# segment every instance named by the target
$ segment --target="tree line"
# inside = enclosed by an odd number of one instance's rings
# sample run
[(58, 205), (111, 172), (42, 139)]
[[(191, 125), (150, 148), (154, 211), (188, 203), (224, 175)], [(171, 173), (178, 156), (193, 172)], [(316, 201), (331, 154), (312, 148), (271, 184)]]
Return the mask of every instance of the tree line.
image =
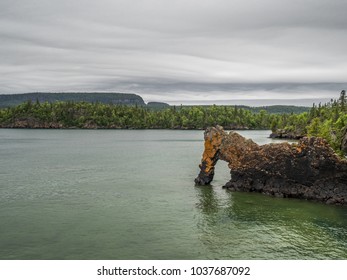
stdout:
[(268, 129), (271, 123), (281, 115), (270, 114), (263, 110), (258, 113), (254, 113), (249, 110), (233, 106), (191, 106), (187, 107), (183, 106), (173, 106), (159, 110), (155, 110), (142, 106), (130, 106), (111, 104), (83, 102), (60, 101), (56, 102), (33, 102), (29, 100), (17, 106), (3, 109), (0, 110), (0, 127), (17, 127), (24, 123), (29, 127), (33, 125), (36, 127), (52, 127), (52, 125), (63, 128), (104, 128), (147, 129), (204, 129), (209, 126), (213, 126), (218, 124), (223, 126), (227, 129)]
[(273, 114), (263, 110), (256, 112), (237, 106), (173, 106), (156, 111), (144, 106), (131, 106), (99, 103), (63, 101), (51, 102), (27, 101), (17, 106), (0, 109), (0, 127), (74, 128), (111, 128), (134, 129), (204, 129), (209, 126), (221, 125), (226, 129), (270, 129), (274, 132), (281, 131), (299, 136), (319, 136), (325, 138), (336, 151), (341, 154), (340, 147), (347, 123), (347, 109), (346, 94), (343, 89), (339, 99), (333, 100), (325, 104), (313, 105), (309, 111), (298, 114), (291, 113)]
[(283, 115), (282, 118), (274, 120), (270, 128), (275, 132), (281, 130), (286, 133), (290, 133), (294, 135), (323, 137), (327, 140), (334, 150), (341, 154), (342, 154), (341, 149), (340, 150), (342, 140), (346, 133), (347, 121), (347, 109), (346, 94), (345, 90), (342, 90), (339, 99), (331, 99), (331, 101), (324, 104), (319, 103), (318, 105), (314, 104), (308, 112), (297, 114)]

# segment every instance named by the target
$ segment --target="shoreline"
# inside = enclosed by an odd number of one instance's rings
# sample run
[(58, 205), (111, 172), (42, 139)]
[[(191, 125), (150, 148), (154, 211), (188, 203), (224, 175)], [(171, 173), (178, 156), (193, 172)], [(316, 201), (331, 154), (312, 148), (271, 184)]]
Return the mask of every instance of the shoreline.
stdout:
[[(14, 127), (12, 126), (8, 127), (0, 126), (0, 129), (20, 129), (41, 130), (194, 130), (205, 131), (206, 128), (153, 128), (155, 127), (149, 128), (131, 128), (105, 127)], [(271, 129), (257, 128), (225, 128), (225, 130), (236, 131), (247, 130), (252, 131), (256, 130), (260, 130), (264, 131), (267, 130), (271, 131)]]

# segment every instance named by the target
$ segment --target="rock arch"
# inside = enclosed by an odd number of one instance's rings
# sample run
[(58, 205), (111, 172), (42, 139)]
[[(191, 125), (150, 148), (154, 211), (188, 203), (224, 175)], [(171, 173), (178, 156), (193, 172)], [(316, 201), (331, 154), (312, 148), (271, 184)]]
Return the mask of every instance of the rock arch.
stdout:
[(231, 172), (231, 180), (225, 184), (225, 188), (234, 191), (258, 192), (280, 197), (293, 197), (320, 201), (335, 204), (347, 204), (347, 161), (338, 157), (324, 139), (315, 137), (303, 138), (297, 143), (292, 144), (286, 143), (259, 145), (235, 132), (226, 133), (221, 126), (207, 128), (204, 133), (205, 147), (200, 166), (200, 172), (194, 182), (198, 185), (206, 185), (210, 184), (214, 176), (215, 164), (219, 159), (227, 161)]

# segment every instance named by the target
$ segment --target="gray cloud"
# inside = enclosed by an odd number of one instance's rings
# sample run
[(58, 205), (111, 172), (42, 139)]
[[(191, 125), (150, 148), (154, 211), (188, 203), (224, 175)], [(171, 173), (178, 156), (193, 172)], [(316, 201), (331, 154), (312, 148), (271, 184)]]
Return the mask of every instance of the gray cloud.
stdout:
[(28, 1), (2, 0), (0, 4), (0, 93), (14, 93), (36, 91), (111, 91), (140, 93), (147, 101), (161, 100), (173, 103), (212, 103), (217, 101), (227, 103), (237, 99), (308, 99), (337, 97), (340, 90), (347, 87), (347, 53), (345, 49), (347, 42), (347, 17), (343, 14), (347, 9), (347, 2), (343, 0), (263, 0), (206, 0), (174, 1), (150, 0), (106, 0), (94, 1), (90, 0), (58, 1), (32, 0)]

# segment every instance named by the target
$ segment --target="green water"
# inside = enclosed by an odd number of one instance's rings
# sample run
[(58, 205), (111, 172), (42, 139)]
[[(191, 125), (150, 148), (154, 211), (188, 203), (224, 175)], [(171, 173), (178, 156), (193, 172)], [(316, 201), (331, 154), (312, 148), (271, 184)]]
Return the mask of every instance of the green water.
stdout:
[[(203, 149), (203, 131), (133, 130), (11, 130), (1, 129), (0, 134), (0, 259), (347, 259), (347, 208), (296, 200), (273, 198), (258, 194), (240, 193), (230, 193), (220, 187), (229, 179), (229, 172), (225, 162), (218, 163), (216, 176), (212, 187), (195, 187), (193, 182), (198, 172), (198, 165)], [(267, 143), (269, 131), (246, 131), (242, 133), (260, 143)]]

